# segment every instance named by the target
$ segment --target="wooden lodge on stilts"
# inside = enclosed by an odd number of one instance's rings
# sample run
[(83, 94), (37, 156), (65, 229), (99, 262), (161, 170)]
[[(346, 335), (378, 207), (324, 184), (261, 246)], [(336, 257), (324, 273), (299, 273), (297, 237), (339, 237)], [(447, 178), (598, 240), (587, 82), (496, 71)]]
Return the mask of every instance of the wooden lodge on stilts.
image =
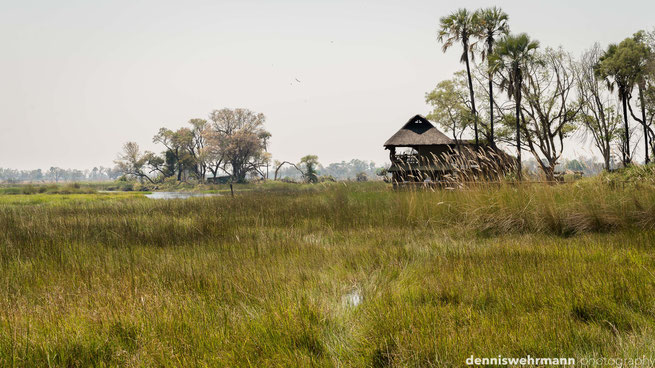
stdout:
[(452, 139), (440, 131), (429, 121), (421, 115), (415, 115), (407, 123), (384, 143), (385, 149), (389, 150), (391, 163), (389, 171), (392, 175), (392, 182), (397, 186), (408, 184), (438, 185), (443, 184), (450, 185), (483, 180), (487, 181), (498, 180), (512, 169), (515, 163), (514, 158), (498, 148), (485, 144), (481, 144), (476, 147), (475, 142)]

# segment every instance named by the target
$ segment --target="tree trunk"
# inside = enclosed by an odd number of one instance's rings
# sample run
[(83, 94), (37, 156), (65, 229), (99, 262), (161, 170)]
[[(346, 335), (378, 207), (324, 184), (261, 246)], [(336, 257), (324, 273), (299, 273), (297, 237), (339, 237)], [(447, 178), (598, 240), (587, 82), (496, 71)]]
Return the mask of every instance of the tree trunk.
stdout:
[(624, 128), (625, 130), (624, 135), (624, 139), (623, 160), (623, 164), (625, 168), (629, 163), (629, 148), (630, 150), (629, 141), (629, 131), (627, 115), (627, 104), (625, 92), (621, 95), (622, 99), (622, 103), (624, 119)]
[(479, 143), (478, 136), (478, 120), (474, 97), (474, 93), (471, 75), (470, 69), (468, 52), (467, 43), (464, 43), (464, 51), (466, 68), (471, 101), (472, 112), (474, 116), (474, 121), (475, 143), (477, 149)]
[(181, 181), (182, 169), (182, 165), (180, 161), (179, 154), (179, 150), (177, 147), (175, 151), (176, 162), (178, 169), (177, 180), (178, 182)]
[(241, 183), (245, 180), (245, 176), (242, 172), (242, 165), (239, 164), (233, 161), (231, 164), (232, 168), (233, 180), (234, 181), (238, 183)]
[[(490, 107), (489, 105), (490, 111), (490, 127), (489, 144), (493, 147), (495, 147), (494, 136), (494, 127), (493, 108), (494, 104), (493, 87), (493, 73), (489, 71), (489, 93)], [(493, 49), (493, 45), (490, 38), (488, 45), (488, 52), (487, 57), (492, 54)]]
[[(287, 161), (282, 161), (277, 167), (275, 171), (274, 178), (274, 180), (277, 180), (278, 176), (278, 172), (280, 169), (284, 164), (288, 164), (292, 166), (298, 170), (303, 176), (304, 177), (305, 176), (305, 172), (304, 172), (296, 165), (292, 163)], [(392, 147), (390, 152), (390, 156), (393, 163), (393, 158), (395, 155), (395, 147)]]
[(555, 169), (553, 163), (550, 163), (549, 161), (549, 166), (546, 171), (546, 180), (549, 182), (554, 182), (555, 180), (554, 171)]
[(608, 140), (604, 150), (603, 155), (604, 160), (605, 170), (609, 172), (611, 168), (611, 164), (610, 157), (611, 153), (610, 148), (610, 144), (609, 140)]
[(649, 143), (648, 128), (646, 122), (645, 103), (643, 93), (643, 88), (641, 84), (640, 83), (639, 88), (640, 99), (642, 119), (644, 131), (645, 153), (645, 164), (649, 164)]
[(518, 180), (521, 181), (522, 179), (522, 166), (521, 157), (520, 134), (520, 114), (521, 92), (521, 82), (517, 71), (515, 78), (517, 86), (515, 88), (515, 100), (516, 108), (515, 106), (516, 120), (516, 138), (517, 152), (518, 174)]
[(490, 127), (489, 144), (493, 147), (495, 147), (494, 134), (494, 126), (493, 105), (494, 100), (493, 93), (493, 87), (492, 76), (490, 75), (489, 83), (490, 103)]

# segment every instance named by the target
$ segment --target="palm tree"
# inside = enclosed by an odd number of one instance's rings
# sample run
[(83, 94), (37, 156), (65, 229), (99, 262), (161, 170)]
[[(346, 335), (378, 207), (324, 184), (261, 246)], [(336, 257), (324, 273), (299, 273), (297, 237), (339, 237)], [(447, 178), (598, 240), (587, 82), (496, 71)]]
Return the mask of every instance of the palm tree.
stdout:
[(535, 56), (535, 52), (539, 45), (539, 41), (531, 40), (527, 34), (523, 33), (518, 35), (508, 35), (498, 42), (494, 53), (489, 56), (489, 61), (492, 73), (501, 72), (502, 79), (500, 88), (507, 91), (509, 98), (513, 98), (515, 102), (516, 124), (516, 137), (518, 168), (518, 178), (521, 179), (521, 157), (520, 134), (520, 113), (522, 92), (523, 72), (528, 64), (536, 60)]
[(480, 29), (474, 20), (473, 14), (465, 9), (460, 9), (453, 13), (440, 19), (440, 29), (438, 35), (439, 42), (443, 43), (442, 49), (445, 53), (451, 46), (457, 42), (461, 42), (463, 50), (460, 61), (465, 63), (466, 67), (471, 103), (471, 108), (474, 119), (474, 127), (476, 147), (479, 143), (478, 138), (478, 122), (474, 96), (473, 86), (470, 69), (469, 52), (473, 58), (473, 49), (475, 45), (470, 43), (471, 37), (479, 37)]
[[(644, 43), (644, 31), (639, 31), (630, 38), (625, 39), (617, 45), (610, 45), (605, 53), (600, 59), (595, 71), (599, 75), (605, 78), (611, 90), (616, 83), (618, 89), (618, 93), (623, 105), (624, 121), (624, 141), (625, 145), (623, 149), (624, 159), (624, 166), (631, 162), (629, 143), (629, 129), (626, 105), (634, 119), (640, 123), (644, 129), (645, 157), (645, 163), (649, 163), (649, 127), (646, 119), (644, 93), (646, 88), (649, 63), (652, 59), (652, 50)], [(632, 96), (632, 91), (635, 86), (638, 87), (639, 97), (641, 108), (641, 119), (634, 114), (630, 100)]]
[[(496, 38), (500, 36), (504, 36), (509, 33), (508, 16), (502, 9), (495, 7), (477, 10), (474, 16), (474, 21), (481, 29), (480, 40), (486, 44), (487, 48), (485, 51), (484, 47), (481, 54), (483, 60), (493, 53), (493, 48)], [(490, 128), (489, 143), (494, 147), (494, 118), (493, 114), (494, 108), (493, 83), (493, 74), (491, 70), (491, 64), (489, 64), (488, 76), (489, 80), (489, 98), (490, 120)]]
[(595, 68), (596, 75), (606, 80), (609, 89), (613, 90), (616, 84), (618, 92), (618, 96), (621, 101), (623, 114), (624, 126), (624, 135), (622, 145), (622, 160), (624, 167), (631, 163), (629, 136), (630, 137), (628, 120), (627, 103), (635, 82), (633, 72), (631, 69), (633, 63), (624, 60), (629, 58), (624, 57), (632, 54), (622, 49), (625, 43), (625, 41), (620, 44), (610, 44), (605, 52), (600, 58), (598, 63)]

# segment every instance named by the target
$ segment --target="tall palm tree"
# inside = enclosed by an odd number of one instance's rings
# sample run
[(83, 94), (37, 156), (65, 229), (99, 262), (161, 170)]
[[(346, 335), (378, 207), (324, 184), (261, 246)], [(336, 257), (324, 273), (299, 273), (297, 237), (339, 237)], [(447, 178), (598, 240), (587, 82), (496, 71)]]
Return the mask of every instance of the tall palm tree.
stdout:
[[(487, 46), (486, 51), (483, 47), (481, 54), (483, 60), (493, 53), (493, 47), (497, 37), (507, 35), (509, 32), (508, 20), (509, 16), (498, 7), (490, 7), (492, 8), (481, 9), (475, 12), (474, 17), (474, 23), (478, 24), (481, 29), (480, 40), (484, 42)], [(490, 63), (489, 65), (488, 72), (488, 77), (490, 120), (490, 128), (489, 143), (494, 147), (494, 114), (493, 75)]]
[(600, 58), (598, 63), (595, 67), (595, 71), (596, 75), (606, 80), (609, 89), (613, 90), (616, 85), (618, 92), (618, 96), (621, 101), (623, 114), (624, 126), (624, 135), (622, 145), (622, 162), (625, 167), (631, 162), (630, 152), (628, 115), (627, 108), (627, 96), (631, 93), (634, 82), (631, 80), (631, 76), (626, 72), (627, 68), (624, 62), (619, 56), (624, 54), (620, 52), (619, 45), (615, 44), (610, 44), (605, 52)]
[(473, 57), (472, 51), (476, 43), (471, 44), (471, 37), (479, 37), (480, 31), (480, 27), (475, 21), (472, 13), (465, 9), (460, 9), (453, 13), (440, 19), (440, 29), (438, 35), (439, 42), (443, 43), (442, 49), (444, 53), (453, 45), (457, 42), (461, 42), (463, 48), (463, 52), (459, 61), (465, 63), (466, 67), (471, 103), (471, 108), (474, 118), (474, 127), (476, 147), (479, 145), (478, 134), (478, 120), (474, 96), (473, 86), (470, 69), (469, 53)]
[(535, 52), (539, 45), (539, 41), (531, 40), (527, 34), (523, 33), (518, 35), (507, 35), (497, 43), (494, 53), (489, 56), (491, 69), (493, 73), (501, 73), (502, 79), (500, 86), (503, 90), (507, 91), (509, 98), (513, 98), (515, 102), (516, 126), (516, 138), (518, 169), (518, 177), (521, 181), (521, 157), (520, 134), (520, 113), (522, 92), (523, 73), (527, 65), (536, 60)]
[(634, 78), (634, 83), (637, 87), (638, 91), (638, 96), (641, 107), (641, 118), (637, 117), (633, 112), (631, 103), (628, 100), (628, 106), (633, 119), (642, 124), (644, 133), (645, 155), (645, 164), (649, 164), (649, 151), (650, 147), (649, 138), (649, 131), (651, 131), (646, 116), (646, 102), (644, 98), (644, 93), (649, 83), (652, 65), (654, 61), (653, 56), (653, 50), (646, 44), (644, 31), (639, 31), (630, 39), (624, 40), (620, 45), (632, 52), (624, 54), (630, 55), (630, 59), (624, 59), (624, 63), (629, 65)]
[(631, 38), (627, 38), (618, 44), (613, 44), (609, 45), (607, 51), (601, 56), (595, 69), (595, 73), (606, 80), (610, 89), (613, 89), (615, 84), (618, 90), (618, 96), (622, 103), (624, 122), (624, 139), (622, 152), (624, 166), (630, 165), (632, 159), (629, 142), (628, 106), (632, 91), (635, 85), (639, 85), (643, 71), (644, 61), (648, 59), (649, 50), (641, 41), (642, 34), (638, 33)]

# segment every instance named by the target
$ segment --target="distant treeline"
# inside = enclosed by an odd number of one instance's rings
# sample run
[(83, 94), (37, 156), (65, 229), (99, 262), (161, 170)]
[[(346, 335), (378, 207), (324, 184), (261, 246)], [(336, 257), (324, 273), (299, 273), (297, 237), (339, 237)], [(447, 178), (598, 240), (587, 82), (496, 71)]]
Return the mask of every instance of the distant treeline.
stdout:
[[(112, 181), (117, 179), (125, 174), (117, 167), (112, 168), (100, 166), (92, 169), (81, 170), (77, 169), (65, 169), (57, 167), (52, 167), (48, 170), (37, 169), (31, 170), (23, 170), (4, 168), (0, 168), (0, 181), (7, 182), (93, 182)], [(317, 168), (318, 175), (330, 177), (336, 180), (343, 180), (356, 179), (358, 174), (365, 174), (367, 178), (374, 178), (379, 171), (385, 167), (381, 166), (376, 166), (375, 162), (356, 159), (353, 159), (347, 162), (333, 163), (326, 166), (319, 164)], [(280, 168), (278, 178), (286, 178), (295, 180), (299, 180), (303, 179), (303, 175), (295, 168), (291, 166)], [(271, 176), (274, 168), (270, 167)]]
[(100, 166), (91, 169), (84, 170), (74, 169), (65, 169), (57, 167), (51, 167), (47, 170), (38, 169), (30, 170), (23, 170), (4, 168), (0, 168), (0, 181), (7, 182), (69, 182), (92, 181), (112, 181), (117, 179), (123, 175), (123, 172), (117, 167), (112, 168)]
[[(334, 163), (324, 166), (319, 163), (316, 170), (318, 175), (325, 178), (331, 178), (337, 180), (373, 179), (383, 172), (386, 166), (377, 166), (374, 162), (370, 161), (353, 159), (347, 162), (343, 161), (339, 163)], [(285, 178), (297, 180), (303, 179), (302, 173), (292, 166), (287, 166), (280, 169), (278, 175), (279, 178)]]
[[(93, 182), (112, 181), (124, 176), (124, 172), (117, 166), (113, 168), (99, 166), (92, 169), (81, 170), (77, 169), (64, 169), (57, 167), (52, 167), (47, 170), (38, 169), (30, 170), (20, 170), (16, 169), (0, 168), (0, 181), (12, 183), (31, 182)], [(356, 180), (359, 174), (360, 181), (363, 173), (366, 179), (373, 179), (385, 167), (377, 166), (374, 162), (365, 160), (353, 159), (347, 162), (333, 163), (324, 166), (319, 163), (317, 167), (317, 174), (322, 177), (332, 178), (336, 180)], [(278, 177), (283, 179), (300, 180), (304, 179), (302, 173), (292, 166), (286, 166), (279, 169)], [(269, 171), (272, 179), (274, 168), (271, 164)]]
[[(554, 172), (559, 173), (565, 173), (568, 171), (580, 172), (585, 176), (594, 176), (600, 173), (604, 170), (604, 163), (595, 159), (594, 157), (577, 157), (579, 158), (568, 160), (570, 159), (565, 159), (560, 163), (555, 166)], [(532, 157), (523, 161), (523, 167), (525, 171), (533, 176), (543, 176), (543, 167)], [(616, 168), (617, 162), (611, 167)], [(542, 163), (545, 165), (548, 163)]]
[[(0, 181), (10, 183), (33, 182), (95, 182), (112, 181), (118, 179), (124, 175), (118, 166), (112, 168), (100, 166), (91, 169), (82, 170), (76, 169), (64, 169), (57, 167), (52, 167), (47, 170), (38, 169), (30, 170), (24, 170), (0, 168)], [(317, 162), (316, 172), (319, 178), (339, 180), (371, 180), (382, 179), (387, 168), (385, 165), (378, 165), (371, 161), (356, 159), (323, 165)], [(566, 160), (556, 167), (556, 171), (563, 172), (567, 170), (580, 171), (586, 176), (595, 175), (603, 171), (603, 163), (591, 157), (580, 157), (570, 160)], [(299, 181), (304, 180), (303, 174), (293, 166), (283, 166), (278, 173), (278, 178)], [(525, 170), (534, 174), (539, 174), (540, 166), (532, 157), (523, 163)], [(273, 178), (275, 168), (272, 164), (268, 169), (269, 177)], [(299, 164), (300, 169), (306, 167)]]

